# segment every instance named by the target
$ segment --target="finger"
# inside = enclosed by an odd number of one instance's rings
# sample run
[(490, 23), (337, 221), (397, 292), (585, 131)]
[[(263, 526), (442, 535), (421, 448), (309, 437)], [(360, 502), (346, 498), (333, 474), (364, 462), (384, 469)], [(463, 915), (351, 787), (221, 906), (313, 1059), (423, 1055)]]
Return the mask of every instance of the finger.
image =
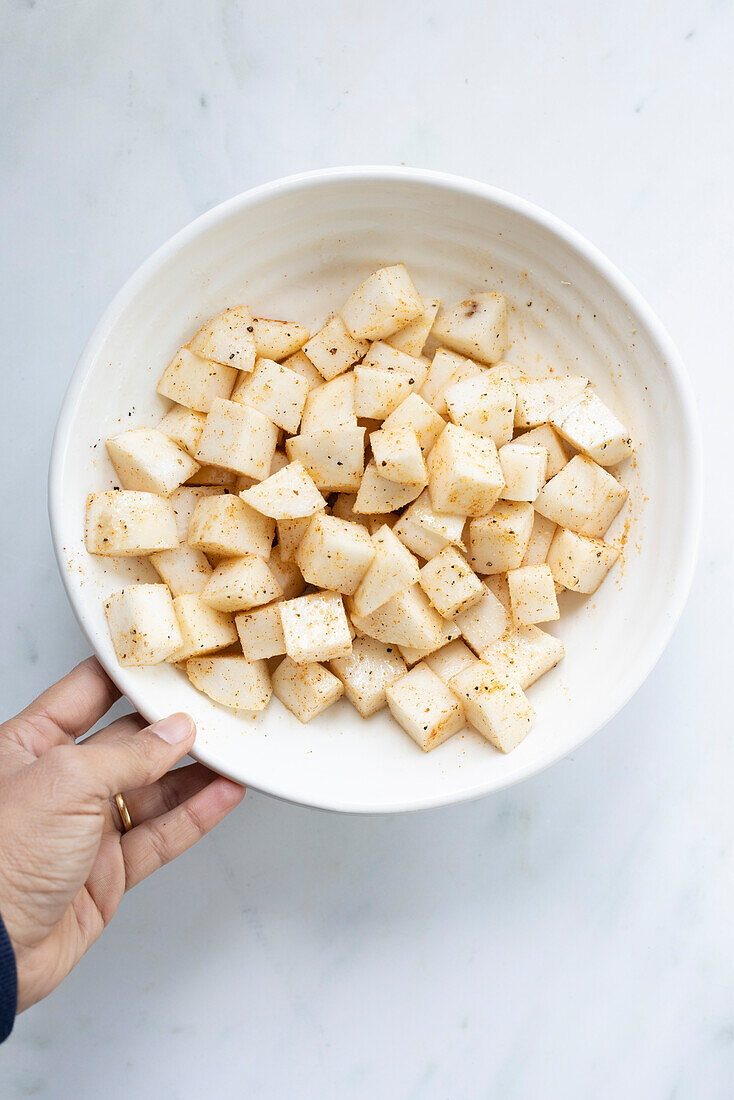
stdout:
[(218, 777), (203, 789), (172, 810), (133, 829), (122, 837), (121, 846), (126, 872), (126, 889), (130, 889), (149, 875), (190, 848), (226, 816), (244, 798), (245, 788), (223, 777)]
[(140, 729), (137, 722), (129, 718), (120, 720), (71, 751), (76, 756), (75, 765), (80, 770), (80, 778), (90, 792), (102, 799), (109, 799), (121, 791), (146, 786), (158, 779), (168, 771), (187, 753), (195, 738), (195, 726), (190, 716), (178, 713), (170, 716), (150, 726)]
[(70, 673), (48, 689), (20, 713), (18, 724), (12, 726), (23, 746), (39, 756), (50, 747), (72, 741), (88, 731), (109, 709), (120, 696), (120, 692), (104, 671), (96, 658), (88, 658), (73, 669)]
[[(150, 786), (122, 792), (134, 826), (138, 826), (152, 818), (157, 817), (172, 810), (201, 790), (215, 779), (217, 775), (201, 764), (197, 763), (169, 772)], [(115, 806), (114, 811), (116, 823), (120, 817)], [(121, 828), (121, 821), (116, 827)]]

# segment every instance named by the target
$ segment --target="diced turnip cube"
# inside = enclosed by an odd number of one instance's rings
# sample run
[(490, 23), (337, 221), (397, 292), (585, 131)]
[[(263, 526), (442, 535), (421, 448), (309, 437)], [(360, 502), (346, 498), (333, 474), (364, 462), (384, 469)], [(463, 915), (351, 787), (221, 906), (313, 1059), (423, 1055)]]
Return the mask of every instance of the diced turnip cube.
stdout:
[(289, 369), (299, 374), (307, 383), (310, 390), (322, 385), (324, 381), (323, 377), (303, 351), (300, 350), (285, 359), (283, 365)]
[(144, 555), (178, 546), (176, 515), (170, 502), (153, 494), (122, 490), (112, 490), (89, 495), (87, 499), (85, 533), (86, 549), (90, 553), (106, 556), (135, 556)]
[(250, 609), (270, 602), (281, 597), (283, 593), (268, 565), (263, 559), (253, 555), (219, 563), (201, 594), (201, 599), (210, 606), (220, 611), (231, 612)]
[(448, 545), (455, 545), (463, 549), (462, 535), (465, 522), (465, 516), (438, 512), (433, 508), (428, 492), (424, 491), (406, 511), (395, 525), (394, 532), (409, 549), (423, 558), (430, 559)]
[(361, 616), (352, 611), (352, 621), (357, 629), (370, 636), (387, 643), (431, 651), (441, 645), (446, 624), (417, 583), (398, 592), (369, 615)]
[(321, 492), (347, 492), (359, 489), (364, 472), (364, 428), (357, 427), (349, 429), (324, 430), (292, 437), (286, 440), (286, 452), (290, 460), (301, 462)]
[(285, 641), (286, 652), (293, 661), (303, 664), (321, 660), (326, 661), (350, 653), (352, 644), (350, 631), (341, 595), (326, 592), (303, 596), (292, 600), (279, 602), (279, 606)]
[(311, 515), (325, 508), (326, 502), (310, 476), (300, 462), (292, 462), (279, 471), (241, 494), (243, 500), (258, 511), (277, 520), (299, 518)]
[(433, 605), (443, 617), (451, 619), (480, 601), (486, 595), (486, 590), (480, 580), (469, 566), (463, 556), (453, 546), (448, 546), (426, 563), (421, 570), (420, 583)]
[(355, 522), (362, 520), (370, 535), (376, 534), (383, 526), (387, 526), (391, 529), (394, 527), (400, 517), (400, 513), (396, 511), (392, 512), (363, 516), (355, 515)]
[(296, 551), (311, 522), (311, 516), (301, 518), (277, 520), (278, 543), (282, 559), (287, 562), (293, 560)]
[(285, 642), (279, 609), (280, 605), (276, 603), (248, 612), (243, 612), (236, 615), (235, 622), (244, 657), (249, 660), (257, 660), (285, 654)]
[(227, 494), (205, 498), (198, 503), (189, 524), (188, 539), (189, 545), (197, 547), (207, 554), (229, 557), (239, 557), (250, 554), (268, 559), (275, 531), (275, 522), (256, 511), (237, 496)]
[(419, 394), (412, 393), (382, 422), (382, 430), (389, 431), (404, 427), (410, 427), (416, 434), (424, 456), (430, 451), (438, 437), (445, 427), (445, 422)]
[(411, 427), (406, 426), (390, 429), (384, 429), (373, 432), (369, 438), (377, 470), (384, 477), (393, 482), (423, 489), (428, 481), (426, 466), (416, 432)]
[(356, 493), (341, 493), (337, 495), (332, 506), (332, 514), (338, 518), (354, 522), (359, 523), (366, 528), (368, 524), (368, 519), (365, 515), (354, 512), (354, 505), (356, 501)]
[(619, 551), (600, 539), (587, 537), (562, 528), (558, 528), (551, 544), (547, 559), (554, 580), (565, 588), (577, 592), (588, 594), (595, 592), (619, 556)]
[(341, 311), (341, 315), (350, 334), (358, 339), (380, 340), (393, 334), (423, 314), (423, 304), (404, 265), (398, 264), (375, 271), (350, 296)]
[(386, 694), (388, 706), (394, 718), (424, 752), (430, 751), (464, 728), (465, 722), (463, 707), (454, 693), (450, 691), (434, 672), (424, 664), (419, 664), (387, 688)]
[(237, 378), (237, 370), (233, 367), (220, 364), (210, 359), (203, 358), (186, 348), (181, 348), (176, 354), (166, 368), (157, 386), (158, 393), (185, 407), (204, 413), (208, 413), (214, 400), (218, 398), (229, 398)]
[(284, 599), (289, 600), (301, 595), (306, 587), (306, 583), (299, 568), (294, 561), (283, 558), (280, 544), (275, 544), (267, 563), (270, 570), (280, 587)]
[(411, 646), (399, 645), (399, 650), (407, 665), (412, 666), (444, 647), (451, 642), (460, 638), (460, 632), (455, 623), (444, 619), (440, 637), (434, 639), (428, 644), (418, 648)]
[(355, 410), (355, 377), (353, 371), (338, 376), (327, 382), (322, 382), (310, 390), (305, 405), (300, 430), (303, 435), (324, 430), (353, 429), (357, 427), (357, 420)]
[(183, 594), (200, 594), (212, 574), (212, 567), (202, 551), (187, 545), (183, 545), (172, 549), (156, 552), (149, 559), (174, 597)]
[(133, 584), (106, 600), (105, 606), (110, 633), (118, 662), (124, 666), (148, 666), (164, 661), (181, 648), (183, 640), (178, 625), (170, 592), (165, 584)]
[(549, 455), (546, 473), (548, 479), (554, 477), (567, 463), (570, 457), (565, 445), (556, 432), (550, 425), (544, 424), (516, 436), (514, 442), (518, 444), (529, 445), (537, 445), (545, 448)]
[(290, 433), (294, 433), (298, 430), (310, 386), (301, 375), (272, 360), (262, 358), (257, 360), (254, 370), (251, 374), (242, 376), (231, 396), (232, 401), (255, 409), (279, 427)]
[(502, 493), (503, 500), (534, 502), (545, 482), (549, 454), (545, 448), (534, 445), (529, 446), (512, 442), (500, 448), (498, 454), (505, 483)]
[(434, 356), (425, 381), (421, 389), (421, 395), (434, 411), (442, 416), (448, 415), (446, 393), (450, 387), (462, 381), (475, 377), (485, 377), (486, 371), (479, 364), (446, 348), (439, 348)]
[(424, 658), (426, 665), (448, 686), (449, 681), (460, 672), (477, 662), (478, 658), (461, 639), (456, 639)]
[(462, 671), (450, 681), (451, 690), (456, 693), (463, 702), (467, 718), (476, 729), (496, 747), (504, 752), (512, 751), (525, 737), (533, 724), (535, 713), (516, 680), (502, 674), (480, 661)]
[(253, 317), (252, 322), (256, 353), (258, 357), (279, 361), (296, 354), (309, 338), (310, 332), (308, 328), (300, 324), (293, 322), (257, 317)]
[(205, 414), (187, 408), (181, 405), (174, 404), (158, 425), (158, 430), (164, 433), (170, 439), (190, 455), (194, 456), (206, 419)]
[(106, 441), (106, 448), (123, 488), (136, 491), (148, 492), (167, 497), (199, 469), (199, 464), (163, 432), (156, 429), (130, 429)]
[(517, 681), (524, 691), (538, 679), (556, 665), (564, 657), (564, 648), (560, 640), (544, 631), (538, 626), (509, 627), (502, 636), (483, 650), (480, 655), (483, 661), (501, 674), (508, 676)]
[(528, 545), (520, 566), (531, 566), (545, 563), (556, 528), (556, 524), (535, 511), (533, 519), (533, 524)]
[(314, 516), (295, 554), (295, 560), (307, 582), (318, 587), (349, 594), (355, 591), (375, 555), (375, 548), (367, 531), (361, 525), (342, 520), (330, 515), (319, 514)]
[(532, 504), (524, 502), (499, 501), (487, 515), (473, 519), (469, 526), (469, 544), (468, 559), (473, 568), (480, 574), (503, 573), (510, 569), (519, 568), (528, 546), (533, 525), (534, 513)]
[(602, 538), (626, 501), (628, 492), (611, 474), (585, 455), (576, 455), (556, 476), (546, 483), (535, 503), (536, 510), (560, 526), (592, 538)]
[(367, 466), (363, 475), (355, 503), (355, 512), (370, 514), (388, 513), (399, 510), (420, 495), (422, 486), (415, 486), (399, 484), (385, 478), (379, 473), (373, 459)]
[(324, 711), (344, 695), (344, 687), (340, 679), (319, 663), (297, 664), (289, 657), (285, 657), (272, 676), (273, 693), (288, 710), (300, 721), (305, 724)]
[(179, 541), (183, 543), (187, 542), (189, 523), (196, 506), (200, 500), (206, 497), (223, 495), (223, 490), (217, 486), (192, 486), (186, 485), (175, 491), (169, 499), (175, 511)]
[(530, 428), (548, 422), (553, 410), (583, 391), (588, 385), (588, 379), (581, 376), (570, 376), (558, 377), (553, 376), (540, 379), (522, 379), (516, 381), (515, 388), (517, 399), (515, 415), (515, 427)]
[(511, 617), (511, 606), (506, 573), (489, 575), (484, 577), (484, 582), (488, 589), (503, 606), (509, 621)]
[(429, 481), (429, 491), (433, 507), (440, 512), (470, 516), (480, 516), (490, 511), (502, 491), (504, 481), (494, 441), (452, 424), (448, 424), (431, 451), (428, 461)]
[(467, 643), (478, 653), (498, 638), (507, 627), (507, 613), (502, 602), (486, 587), (482, 599), (471, 607), (455, 616), (454, 621)]
[(406, 667), (395, 646), (390, 646), (369, 637), (354, 638), (351, 654), (331, 660), (331, 669), (343, 683), (346, 696), (362, 717), (367, 718), (386, 706), (386, 689), (406, 673)]
[(421, 386), (425, 379), (430, 365), (430, 361), (421, 356), (412, 356), (391, 346), (388, 342), (378, 341), (372, 343), (362, 362), (361, 367), (374, 367), (389, 370), (403, 370), (412, 376), (417, 369)]
[(362, 616), (369, 615), (380, 607), (399, 591), (416, 583), (420, 573), (418, 563), (414, 556), (401, 542), (388, 526), (384, 525), (372, 537), (372, 543), (375, 550), (375, 555), (353, 596), (352, 607), (355, 613)]
[(492, 364), (500, 360), (507, 344), (507, 305), (503, 296), (490, 290), (475, 295), (439, 313), (432, 330), (436, 339), (456, 351), (485, 363)]
[(355, 367), (355, 409), (357, 416), (381, 421), (394, 412), (411, 393), (418, 390), (425, 375), (425, 370), (418, 360), (414, 360), (417, 369), (410, 371), (371, 366), (363, 364)]
[(191, 658), (186, 663), (186, 673), (193, 686), (217, 703), (230, 708), (250, 712), (259, 712), (267, 706), (272, 694), (270, 675), (265, 660), (249, 661), (241, 656), (218, 656)]
[(499, 448), (512, 440), (516, 399), (513, 386), (506, 378), (493, 377), (491, 371), (484, 371), (481, 375), (468, 378), (450, 384), (444, 391), (444, 398), (452, 422), (480, 435), (491, 437)]
[(507, 575), (512, 611), (514, 626), (530, 625), (557, 620), (560, 616), (553, 576), (548, 565), (544, 564), (536, 566), (530, 566), (509, 570)]
[(205, 464), (200, 466), (196, 473), (186, 481), (186, 485), (198, 487), (213, 487), (219, 492), (235, 490), (237, 485), (238, 478), (235, 473), (210, 464)]
[(256, 350), (253, 319), (246, 306), (238, 306), (224, 311), (211, 319), (200, 328), (189, 343), (190, 350), (202, 356), (220, 363), (248, 372), (252, 370), (255, 364)]
[(554, 410), (550, 417), (551, 424), (568, 442), (603, 466), (612, 466), (632, 454), (632, 444), (626, 429), (603, 401), (592, 390), (586, 390), (577, 397)]
[(397, 349), (416, 357), (421, 354), (434, 322), (440, 303), (439, 298), (433, 299), (423, 299), (423, 311), (411, 322), (390, 336), (386, 337), (385, 342)]
[(171, 659), (178, 662), (200, 654), (210, 653), (228, 647), (237, 641), (237, 631), (232, 616), (213, 609), (198, 596), (191, 594), (184, 594), (174, 598), (173, 603), (183, 642), (181, 649), (176, 651)]
[(258, 479), (268, 476), (278, 440), (277, 427), (263, 414), (248, 406), (218, 398), (213, 403), (196, 454), (197, 461), (211, 464)]
[(369, 348), (368, 340), (353, 338), (339, 315), (335, 315), (303, 346), (303, 350), (325, 379), (329, 380), (346, 371), (361, 359)]

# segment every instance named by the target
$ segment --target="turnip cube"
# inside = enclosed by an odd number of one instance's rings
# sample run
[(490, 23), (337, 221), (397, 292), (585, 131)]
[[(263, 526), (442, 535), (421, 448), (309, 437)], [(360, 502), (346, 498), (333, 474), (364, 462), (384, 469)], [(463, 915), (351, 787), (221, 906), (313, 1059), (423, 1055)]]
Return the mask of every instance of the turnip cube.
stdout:
[(297, 664), (290, 657), (286, 657), (274, 672), (272, 678), (273, 693), (288, 710), (300, 721), (305, 724), (312, 720), (343, 696), (344, 687), (341, 681), (331, 672), (319, 663)]
[(355, 368), (355, 409), (357, 416), (381, 421), (391, 414), (413, 392), (419, 389), (425, 374), (425, 369), (420, 364), (418, 360), (414, 360), (417, 369), (411, 371), (373, 366), (362, 364)]
[(337, 376), (327, 383), (322, 382), (309, 391), (304, 408), (300, 431), (303, 435), (323, 430), (352, 429), (357, 428), (357, 420), (355, 410), (355, 377), (353, 372)]
[(221, 468), (215, 465), (206, 464), (201, 466), (193, 476), (187, 480), (186, 486), (214, 487), (220, 492), (236, 489), (238, 479), (235, 473)]
[(426, 657), (424, 663), (448, 686), (449, 681), (460, 672), (476, 663), (478, 659), (461, 639), (456, 639)]
[(156, 664), (165, 660), (180, 649), (183, 641), (178, 625), (170, 592), (165, 584), (133, 584), (107, 599), (105, 606), (112, 641), (119, 663), (124, 666), (144, 666)]
[(628, 495), (627, 491), (611, 474), (585, 455), (576, 455), (556, 476), (546, 483), (535, 503), (536, 510), (560, 526), (592, 538), (602, 538), (624, 504)]
[(319, 514), (314, 516), (296, 551), (295, 560), (307, 582), (318, 587), (349, 594), (355, 591), (375, 555), (375, 548), (367, 531), (361, 525), (342, 520), (330, 515)]
[(523, 379), (515, 381), (515, 389), (517, 398), (515, 416), (515, 426), (530, 428), (546, 423), (555, 409), (583, 391), (588, 385), (588, 379), (581, 376), (570, 376), (558, 377), (553, 376), (540, 379)]
[(484, 583), (488, 589), (502, 605), (506, 612), (508, 620), (511, 619), (511, 606), (506, 573), (485, 576)]
[(89, 495), (87, 499), (85, 533), (86, 549), (90, 553), (106, 556), (138, 556), (178, 546), (176, 515), (170, 502), (153, 494), (121, 490), (113, 490)]
[(329, 380), (346, 371), (361, 359), (369, 348), (368, 340), (352, 338), (340, 315), (335, 315), (302, 347), (305, 353), (325, 379)]
[(480, 516), (490, 511), (502, 491), (504, 481), (496, 447), (492, 440), (452, 424), (448, 424), (431, 451), (428, 461), (429, 491), (433, 507), (440, 512), (470, 516)]
[(388, 706), (394, 718), (424, 752), (430, 751), (464, 728), (465, 722), (463, 707), (454, 693), (424, 664), (419, 664), (387, 688), (386, 694)]
[(460, 638), (460, 632), (457, 626), (449, 620), (443, 620), (441, 635), (433, 639), (429, 644), (419, 647), (400, 645), (399, 650), (407, 665), (412, 666), (444, 647), (451, 642)]
[(352, 620), (356, 628), (369, 636), (388, 643), (431, 651), (442, 644), (446, 624), (420, 587), (416, 584), (398, 592), (369, 615), (361, 616), (352, 611)]
[(281, 545), (277, 544), (273, 549), (267, 563), (272, 574), (280, 587), (284, 599), (289, 600), (301, 595), (306, 587), (306, 583), (295, 561), (283, 559)]
[(312, 516), (300, 518), (277, 520), (278, 544), (283, 561), (290, 562), (294, 557), (298, 546), (309, 527)]
[(411, 322), (393, 334), (385, 338), (385, 342), (391, 346), (408, 354), (417, 357), (421, 354), (434, 322), (441, 301), (436, 299), (423, 299), (423, 311)]
[(397, 483), (415, 487), (424, 488), (428, 481), (426, 466), (416, 432), (410, 427), (406, 426), (389, 429), (384, 429), (371, 433), (370, 442), (377, 470), (384, 478)]
[(240, 474), (245, 474), (257, 479), (268, 477), (278, 438), (277, 428), (266, 416), (251, 407), (222, 399), (216, 399), (213, 403), (196, 454), (197, 461), (216, 465)]
[(451, 619), (480, 601), (486, 595), (486, 589), (460, 553), (453, 546), (447, 546), (421, 568), (420, 583), (433, 605), (443, 617)]
[(526, 551), (521, 562), (521, 566), (539, 565), (545, 563), (552, 540), (557, 528), (555, 523), (547, 519), (536, 511), (533, 518), (533, 524)]
[(190, 545), (201, 549), (204, 553), (228, 557), (240, 557), (250, 553), (266, 559), (269, 555), (275, 531), (275, 521), (257, 512), (237, 496), (228, 494), (205, 498), (198, 503), (189, 524), (188, 541)]
[(298, 374), (306, 381), (310, 390), (319, 386), (323, 385), (323, 377), (303, 351), (301, 350), (284, 360), (284, 366)]
[(193, 686), (217, 703), (230, 708), (250, 712), (259, 712), (267, 706), (272, 694), (270, 676), (265, 660), (251, 661), (239, 656), (221, 656), (191, 658), (186, 663), (186, 673)]
[(219, 611), (231, 612), (250, 609), (270, 602), (281, 597), (283, 593), (268, 565), (263, 559), (253, 555), (248, 556), (220, 563), (214, 571), (200, 597), (205, 603)]
[(352, 645), (351, 635), (341, 595), (332, 593), (317, 593), (278, 603), (285, 641), (286, 652), (291, 659), (299, 664), (305, 664), (316, 661), (326, 661), (349, 653)]
[(298, 353), (310, 335), (309, 329), (302, 325), (293, 322), (257, 317), (253, 317), (252, 322), (256, 353), (258, 357), (279, 361)]
[(513, 622), (516, 626), (529, 625), (557, 620), (560, 616), (553, 576), (548, 565), (544, 565), (522, 567), (508, 571), (507, 575), (512, 611)]
[(218, 398), (228, 399), (237, 380), (237, 370), (233, 367), (220, 364), (210, 359), (203, 358), (186, 348), (182, 348), (176, 354), (166, 368), (157, 386), (157, 392), (163, 396), (169, 398), (178, 404), (203, 413), (208, 413), (214, 400)]
[(217, 486), (187, 486), (177, 489), (169, 498), (175, 512), (179, 541), (184, 544), (188, 538), (188, 531), (190, 520), (199, 501), (207, 497), (223, 495), (223, 491)]
[(516, 436), (513, 442), (524, 445), (537, 445), (545, 448), (548, 452), (548, 462), (545, 476), (549, 479), (555, 476), (568, 462), (570, 457), (565, 445), (556, 432), (550, 425), (544, 424)]
[(174, 405), (159, 423), (158, 430), (163, 433), (191, 456), (195, 454), (206, 419), (205, 414), (187, 408), (181, 405)]
[(478, 731), (497, 748), (504, 752), (512, 751), (525, 737), (533, 724), (535, 713), (516, 680), (502, 674), (480, 661), (464, 670), (452, 678), (450, 686), (463, 702), (467, 718)]
[(485, 371), (480, 375), (453, 382), (444, 390), (444, 398), (452, 422), (479, 435), (490, 437), (499, 448), (511, 441), (513, 432), (516, 399), (513, 385), (506, 379), (492, 376), (491, 372)]
[(470, 522), (468, 560), (478, 574), (503, 573), (510, 569), (519, 568), (527, 549), (533, 526), (534, 515), (533, 506), (526, 502), (499, 501), (487, 515), (475, 518)]
[(540, 446), (509, 443), (499, 449), (498, 454), (505, 483), (501, 499), (516, 501), (534, 502), (545, 482), (548, 458), (548, 451)]
[(546, 558), (555, 582), (572, 591), (588, 594), (595, 592), (619, 556), (619, 551), (602, 540), (583, 536), (566, 529), (558, 528)]
[(230, 397), (233, 402), (240, 403), (256, 410), (276, 425), (292, 434), (298, 430), (310, 386), (301, 375), (269, 359), (258, 359), (252, 374), (242, 376)]
[(421, 486), (402, 485), (384, 478), (378, 471), (375, 462), (371, 460), (364, 472), (354, 507), (356, 512), (370, 514), (388, 513), (398, 510), (415, 499), (421, 492)]
[(198, 463), (162, 431), (142, 428), (128, 430), (106, 441), (107, 451), (124, 489), (152, 493), (167, 497), (199, 469)]
[(439, 313), (433, 327), (433, 334), (437, 340), (456, 351), (485, 363), (492, 364), (500, 360), (507, 344), (507, 305), (503, 296), (490, 290), (475, 295)]
[(430, 559), (447, 545), (455, 545), (463, 549), (462, 535), (465, 522), (465, 516), (438, 512), (433, 508), (428, 492), (424, 491), (406, 511), (394, 526), (394, 532), (411, 551), (426, 559)]
[(258, 511), (277, 520), (307, 517), (325, 508), (326, 503), (311, 477), (299, 462), (292, 462), (279, 471), (241, 494), (243, 500)]
[(406, 673), (406, 667), (395, 646), (390, 646), (369, 637), (354, 638), (351, 654), (331, 660), (331, 668), (344, 685), (346, 697), (364, 719), (386, 706), (386, 689)]
[(212, 574), (212, 567), (202, 551), (185, 545), (173, 549), (156, 552), (149, 559), (174, 597), (183, 594), (200, 594)]
[(285, 654), (285, 642), (279, 608), (280, 604), (272, 604), (252, 611), (236, 614), (235, 622), (244, 657), (252, 661)]
[(439, 348), (433, 358), (426, 379), (421, 388), (421, 397), (441, 416), (447, 415), (446, 393), (451, 386), (470, 377), (484, 377), (486, 371), (476, 363), (447, 348)]
[(564, 648), (560, 640), (542, 630), (539, 626), (529, 626), (511, 627), (496, 641), (481, 651), (481, 659), (502, 675), (508, 676), (518, 682), (521, 688), (525, 690), (538, 679), (556, 665), (564, 657)]
[(603, 466), (611, 466), (621, 461), (632, 453), (631, 439), (623, 425), (601, 399), (592, 390), (586, 390), (577, 397), (554, 410), (550, 417), (550, 422), (565, 440)]
[(171, 658), (178, 662), (197, 655), (208, 653), (228, 647), (237, 641), (237, 631), (232, 616), (213, 609), (198, 596), (191, 594), (184, 594), (174, 598), (173, 603), (182, 639), (182, 646)]
[(248, 372), (254, 368), (256, 353), (253, 318), (246, 306), (238, 306), (224, 311), (211, 319), (200, 328), (189, 343), (190, 350), (202, 356), (220, 363)]
[(482, 599), (471, 607), (455, 616), (454, 622), (467, 642), (478, 654), (499, 637), (507, 628), (507, 613), (504, 606), (490, 590), (486, 588)]
[(430, 451), (438, 437), (445, 427), (445, 420), (430, 407), (421, 395), (412, 393), (383, 421), (382, 426), (383, 431), (390, 431), (409, 426), (416, 434), (424, 456)]
[(384, 525), (372, 537), (372, 543), (375, 550), (375, 555), (353, 596), (352, 607), (356, 615), (368, 615), (375, 611), (399, 591), (416, 583), (419, 579), (420, 572), (417, 560), (388, 526)]
[(292, 437), (286, 440), (286, 452), (290, 460), (300, 462), (322, 492), (347, 492), (359, 489), (364, 472), (364, 428), (356, 427), (351, 429), (325, 430)]
[(332, 506), (332, 514), (338, 518), (354, 522), (359, 523), (366, 528), (368, 524), (368, 517), (354, 512), (354, 505), (356, 501), (356, 493), (341, 493), (337, 495)]
[(341, 311), (341, 315), (347, 328), (353, 337), (359, 339), (380, 340), (393, 334), (422, 314), (424, 306), (404, 265), (399, 264), (373, 272), (350, 296)]

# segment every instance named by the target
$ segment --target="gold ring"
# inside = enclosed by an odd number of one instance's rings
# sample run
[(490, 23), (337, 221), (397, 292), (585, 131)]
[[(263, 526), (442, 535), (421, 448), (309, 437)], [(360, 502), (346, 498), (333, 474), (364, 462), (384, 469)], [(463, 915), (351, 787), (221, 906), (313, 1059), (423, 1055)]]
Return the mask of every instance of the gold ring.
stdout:
[(121, 819), (123, 833), (126, 833), (133, 828), (133, 824), (129, 810), (121, 793), (117, 793), (114, 798), (114, 801)]

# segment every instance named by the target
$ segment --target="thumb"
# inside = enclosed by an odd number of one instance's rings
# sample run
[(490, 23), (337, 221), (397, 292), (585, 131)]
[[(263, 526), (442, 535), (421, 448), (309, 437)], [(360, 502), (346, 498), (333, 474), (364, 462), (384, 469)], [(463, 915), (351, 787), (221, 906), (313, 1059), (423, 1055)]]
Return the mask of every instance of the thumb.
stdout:
[(194, 742), (196, 731), (194, 723), (188, 714), (176, 713), (141, 730), (134, 729), (129, 722), (114, 723), (77, 746), (83, 755), (84, 770), (97, 796), (111, 798), (118, 792), (149, 785), (170, 770), (188, 751)]

